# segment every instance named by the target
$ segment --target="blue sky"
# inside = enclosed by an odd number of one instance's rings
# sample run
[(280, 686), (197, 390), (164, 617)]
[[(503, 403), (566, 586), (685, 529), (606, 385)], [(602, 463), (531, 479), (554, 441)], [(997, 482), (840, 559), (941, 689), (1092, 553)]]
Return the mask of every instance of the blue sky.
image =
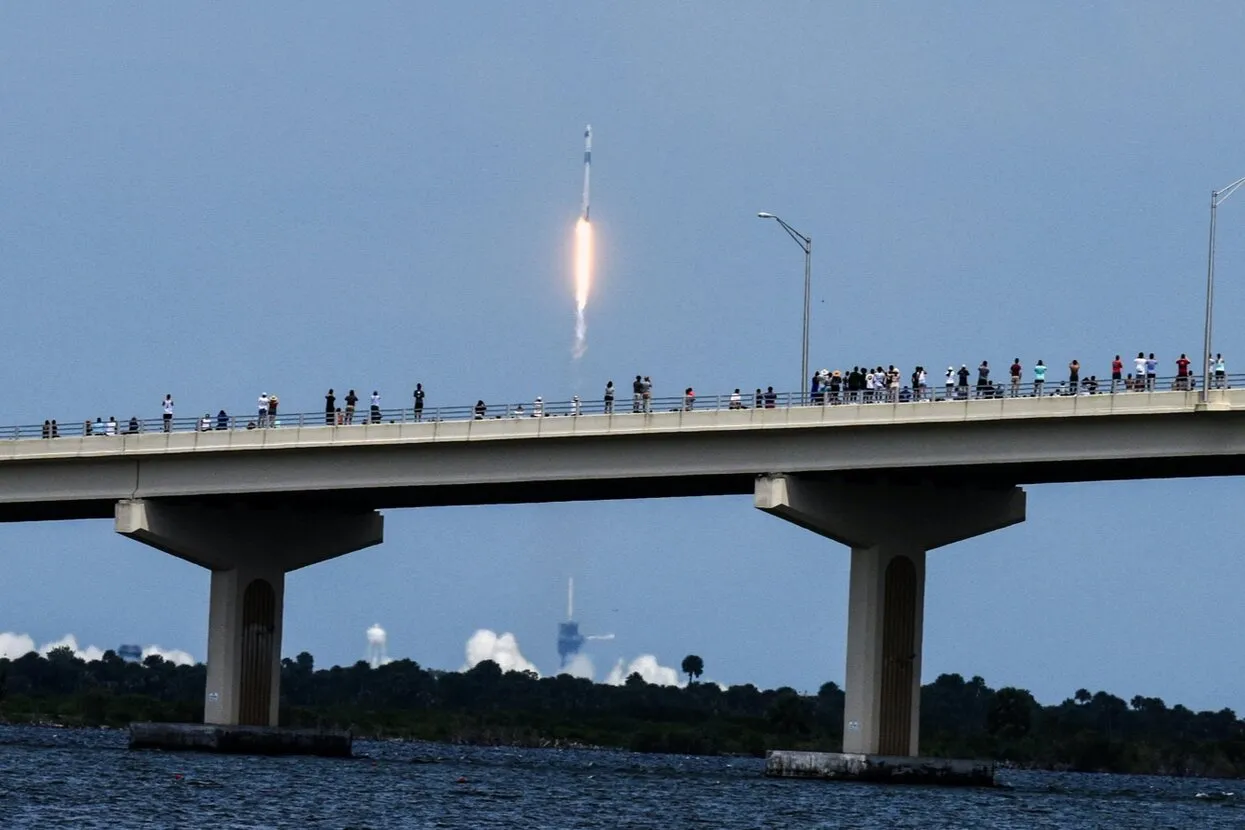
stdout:
[[(753, 4), (731, 3), (343, 4), (77, 7), (7, 4), (0, 15), (0, 237), (7, 388), (0, 424), (158, 416), (160, 398), (173, 392), (181, 413), (249, 410), (260, 391), (278, 392), (286, 409), (319, 409), (326, 387), (376, 389), (394, 406), (423, 381), (430, 405), (591, 395), (638, 372), (654, 376), (658, 394), (795, 384), (800, 353), (801, 251), (757, 210), (775, 211), (814, 239), (813, 365), (1065, 362), (1074, 357), (1101, 375), (1116, 352), (1156, 351), (1165, 364), (1201, 348), (1208, 192), (1245, 174), (1245, 110), (1238, 108), (1245, 6), (1206, 2), (1184, 11), (1158, 3)], [(474, 629), (513, 630), (528, 658), (550, 670), (567, 575), (575, 575), (584, 629), (618, 634), (593, 652), (599, 667), (646, 652), (670, 666), (695, 651), (715, 680), (807, 688), (843, 677), (848, 551), (753, 510), (747, 498), (391, 511), (384, 545), (293, 574), (287, 579), (285, 651), (347, 663), (363, 656), (365, 628), (377, 620), (389, 630), (391, 654), (455, 668)], [(971, 673), (1057, 701), (1082, 686), (1212, 708), (1245, 708), (1245, 625), (1235, 479), (1030, 487), (1028, 523), (932, 553), (927, 584), (924, 674)], [(0, 629), (101, 645), (148, 641), (205, 654), (208, 573), (115, 535), (106, 521), (1, 527)], [(573, 364), (569, 240), (579, 204), (583, 124), (594, 125), (593, 212), (600, 270), (588, 308), (588, 353)], [(1238, 320), (1245, 305), (1245, 197), (1220, 209), (1216, 343), (1232, 371), (1245, 371)]]

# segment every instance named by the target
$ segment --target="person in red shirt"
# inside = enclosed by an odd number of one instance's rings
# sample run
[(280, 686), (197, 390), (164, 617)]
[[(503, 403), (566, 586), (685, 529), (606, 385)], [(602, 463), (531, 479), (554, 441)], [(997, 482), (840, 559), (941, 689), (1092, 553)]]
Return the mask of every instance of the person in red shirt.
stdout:
[(1117, 354), (1112, 363), (1111, 388), (1111, 392), (1115, 393), (1122, 377), (1123, 363), (1120, 355)]
[(1019, 393), (1019, 388), (1022, 371), (1021, 364), (1019, 358), (1015, 358), (1013, 364), (1009, 367), (1010, 377), (1010, 393), (1012, 397), (1017, 397)]
[(1176, 389), (1183, 391), (1187, 391), (1189, 387), (1188, 382), (1188, 369), (1190, 362), (1183, 352), (1176, 361), (1177, 367)]

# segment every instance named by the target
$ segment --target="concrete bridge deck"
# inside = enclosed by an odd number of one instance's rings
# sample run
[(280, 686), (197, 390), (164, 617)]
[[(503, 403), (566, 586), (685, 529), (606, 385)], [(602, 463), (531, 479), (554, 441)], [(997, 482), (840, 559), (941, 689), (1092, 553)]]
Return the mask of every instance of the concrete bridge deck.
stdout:
[(337, 509), (716, 495), (752, 493), (756, 475), (773, 472), (865, 480), (991, 486), (1090, 480), (1245, 474), (1245, 389), (1212, 390), (1209, 406), (1199, 404), (1199, 393), (1174, 391), (901, 403), (881, 403), (582, 415), (173, 432), (0, 441), (0, 521), (112, 517), (117, 500), (150, 498), (201, 503), (234, 501), (299, 507), (330, 502)]

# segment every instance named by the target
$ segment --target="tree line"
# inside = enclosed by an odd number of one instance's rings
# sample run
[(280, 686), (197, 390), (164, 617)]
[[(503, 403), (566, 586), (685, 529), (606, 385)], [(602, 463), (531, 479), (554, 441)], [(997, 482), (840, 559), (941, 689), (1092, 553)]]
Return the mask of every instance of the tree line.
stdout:
[[(619, 687), (563, 675), (541, 678), (532, 673), (505, 672), (488, 660), (463, 673), (429, 670), (410, 660), (398, 660), (374, 669), (365, 662), (319, 670), (307, 652), (282, 660), (280, 719), (284, 726), (352, 728), (359, 737), (401, 737), (454, 743), (616, 747), (648, 752), (761, 755), (770, 748), (838, 751), (842, 741), (844, 693), (835, 682), (824, 683), (814, 695), (785, 687), (764, 691), (751, 684), (723, 687), (693, 681), (683, 688), (650, 684), (634, 673)], [(1231, 709), (1197, 712), (1138, 695), (1127, 701), (1112, 694), (1081, 689), (1059, 704), (1043, 706), (1026, 690), (1011, 687), (991, 689), (982, 678), (946, 673), (921, 689), (921, 752), (927, 756), (988, 758), (1035, 768), (1182, 775), (1245, 776), (1245, 725)], [(33, 652), (15, 660), (0, 659), (0, 721), (122, 726), (135, 720), (202, 721), (206, 666), (178, 666), (152, 655), (140, 663), (127, 662), (111, 651), (88, 663), (62, 647), (44, 657)], [(692, 680), (703, 672), (703, 660), (690, 654), (682, 667)]]

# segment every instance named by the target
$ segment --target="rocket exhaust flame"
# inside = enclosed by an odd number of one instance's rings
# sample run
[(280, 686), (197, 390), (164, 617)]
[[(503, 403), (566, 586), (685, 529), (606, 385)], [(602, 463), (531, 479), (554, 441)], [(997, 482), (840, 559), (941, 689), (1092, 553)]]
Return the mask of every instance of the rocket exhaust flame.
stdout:
[(573, 349), (573, 357), (578, 360), (586, 351), (586, 328), (585, 311), (591, 287), (594, 260), (593, 231), (590, 219), (590, 177), (591, 155), (591, 129), (590, 125), (585, 128), (584, 178), (582, 198), (582, 213), (575, 228), (574, 275), (576, 308), (575, 341)]
[(575, 236), (575, 257), (574, 270), (576, 313), (574, 357), (580, 358), (586, 351), (586, 323), (584, 314), (591, 287), (593, 259), (593, 228), (588, 220), (582, 218), (576, 223)]

